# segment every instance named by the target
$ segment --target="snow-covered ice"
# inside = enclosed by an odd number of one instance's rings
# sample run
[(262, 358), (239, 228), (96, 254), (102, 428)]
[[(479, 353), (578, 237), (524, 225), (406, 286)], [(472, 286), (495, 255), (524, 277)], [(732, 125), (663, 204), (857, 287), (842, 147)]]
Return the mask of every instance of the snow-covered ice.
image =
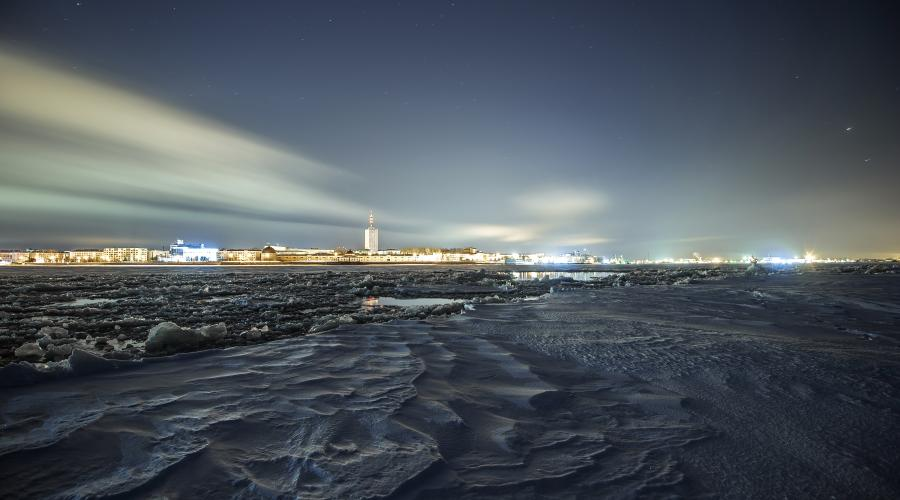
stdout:
[[(0, 366), (26, 358), (15, 357), (15, 349), (29, 343), (39, 343), (40, 353), (29, 346), (22, 351), (29, 361), (58, 361), (61, 356), (75, 348), (113, 359), (139, 359), (144, 357), (254, 343), (327, 331), (340, 323), (337, 318), (350, 317), (355, 324), (451, 314), (461, 311), (464, 306), (426, 307), (458, 301), (471, 304), (487, 301), (511, 301), (567, 289), (686, 282), (718, 278), (727, 274), (720, 269), (693, 269), (631, 270), (619, 273), (578, 270), (521, 272), (501, 267), (486, 268), (421, 266), (398, 268), (372, 267), (224, 268), (3, 268), (0, 280)], [(223, 323), (226, 330), (203, 334), (200, 329)], [(162, 328), (163, 323), (177, 324), (180, 329)], [(159, 332), (151, 338), (153, 328)]]
[[(156, 326), (156, 336), (196, 339), (202, 351), (124, 361), (107, 355), (122, 349), (75, 350), (64, 361), (16, 362), (0, 369), (6, 387), (0, 389), (0, 496), (6, 498), (124, 496), (159, 497), (447, 498), (468, 497), (776, 497), (895, 498), (900, 495), (900, 324), (900, 273), (849, 266), (811, 269), (786, 269), (748, 276), (741, 267), (730, 270), (630, 270), (596, 280), (512, 280), (501, 275), (477, 276), (478, 271), (341, 271), (312, 276), (303, 273), (269, 276), (218, 274), (171, 279), (151, 275), (133, 285), (172, 294), (180, 300), (158, 301), (161, 292), (149, 292), (146, 301), (163, 311), (174, 305), (178, 315), (151, 314), (117, 277), (109, 277), (110, 289), (72, 279), (6, 304), (3, 328), (21, 324), (33, 329), (34, 339), (16, 331), (16, 341), (44, 339), (49, 347), (84, 344), (55, 342), (80, 338), (89, 317), (105, 323), (88, 334), (118, 345), (116, 333), (145, 332)], [(326, 299), (336, 291), (378, 286), (394, 297), (459, 297), (461, 302), (369, 310), (355, 295), (317, 307), (306, 288)], [(66, 318), (64, 326), (34, 302), (54, 303), (75, 287), (79, 293), (119, 295), (94, 313)], [(322, 326), (317, 334), (273, 336), (286, 321)], [(318, 279), (339, 285), (308, 285)]]

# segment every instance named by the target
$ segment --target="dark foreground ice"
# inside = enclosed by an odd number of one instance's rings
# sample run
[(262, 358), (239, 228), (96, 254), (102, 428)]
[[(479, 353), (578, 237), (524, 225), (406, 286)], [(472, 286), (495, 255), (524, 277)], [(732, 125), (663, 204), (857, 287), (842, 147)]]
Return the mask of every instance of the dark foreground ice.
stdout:
[[(45, 372), (59, 371), (58, 365), (76, 349), (108, 359), (123, 361), (222, 347), (253, 344), (326, 331), (343, 324), (381, 323), (399, 319), (417, 319), (459, 313), (467, 303), (492, 303), (516, 301), (567, 288), (593, 288), (642, 284), (682, 284), (720, 278), (743, 271), (738, 267), (685, 267), (657, 269), (632, 269), (618, 273), (582, 270), (521, 272), (504, 266), (288, 266), (143, 266), (27, 267), (0, 267), (0, 367), (18, 362), (32, 362)], [(0, 386), (9, 385), (9, 378), (0, 373)]]
[(460, 315), (385, 323), (348, 324), (314, 335), (140, 361), (92, 360), (94, 373), (0, 391), (0, 498), (125, 496), (154, 497), (318, 498), (611, 497), (898, 498), (900, 490), (900, 274), (864, 275), (821, 272), (719, 280), (691, 285), (576, 288), (520, 303), (480, 304)]

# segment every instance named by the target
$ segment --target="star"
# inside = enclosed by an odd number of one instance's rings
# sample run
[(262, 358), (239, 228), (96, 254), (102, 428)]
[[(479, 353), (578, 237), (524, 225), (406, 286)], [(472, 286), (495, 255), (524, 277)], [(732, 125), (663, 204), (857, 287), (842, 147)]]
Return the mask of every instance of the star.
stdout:
[(846, 132), (851, 132), (853, 129), (853, 127), (851, 126), (847, 127), (845, 129)]

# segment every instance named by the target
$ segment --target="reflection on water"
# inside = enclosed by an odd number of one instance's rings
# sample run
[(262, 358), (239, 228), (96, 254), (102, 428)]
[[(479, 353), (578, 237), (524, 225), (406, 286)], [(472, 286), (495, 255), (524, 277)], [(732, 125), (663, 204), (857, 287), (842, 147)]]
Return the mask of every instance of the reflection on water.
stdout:
[(574, 271), (570, 272), (562, 271), (536, 271), (532, 272), (511, 272), (514, 279), (518, 281), (525, 281), (539, 279), (548, 279), (571, 278), (577, 281), (588, 281), (614, 275), (619, 273), (599, 271)]
[(367, 297), (362, 302), (362, 307), (391, 306), (398, 306), (405, 307), (431, 305), (439, 305), (457, 302), (460, 300), (454, 299), (429, 297), (423, 298), (405, 298), (383, 297)]

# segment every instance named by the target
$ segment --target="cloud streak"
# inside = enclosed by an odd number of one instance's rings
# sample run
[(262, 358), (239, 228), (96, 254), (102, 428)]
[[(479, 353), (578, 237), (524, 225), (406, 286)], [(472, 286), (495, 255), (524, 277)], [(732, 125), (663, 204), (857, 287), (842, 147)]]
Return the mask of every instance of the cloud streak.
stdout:
[(606, 204), (605, 199), (600, 193), (586, 189), (558, 187), (540, 187), (527, 195), (516, 198), (516, 203), (519, 208), (527, 213), (540, 218), (579, 217), (596, 213), (603, 209)]
[(512, 202), (513, 213), (518, 213), (520, 222), (501, 224), (474, 224), (455, 226), (450, 231), (472, 241), (479, 242), (490, 241), (516, 245), (533, 250), (546, 250), (550, 251), (574, 247), (583, 247), (602, 244), (612, 240), (598, 234), (586, 231), (597, 227), (597, 217), (601, 215), (607, 204), (606, 199), (601, 193), (581, 188), (558, 185), (553, 187), (537, 186), (529, 190), (528, 194), (514, 198)]
[(0, 200), (4, 213), (27, 217), (37, 213), (78, 221), (81, 216), (116, 218), (139, 212), (197, 217), (205, 213), (223, 214), (248, 221), (274, 221), (342, 225), (354, 224), (366, 208), (332, 193), (328, 186), (338, 182), (355, 182), (352, 176), (340, 170), (316, 162), (251, 135), (98, 80), (77, 75), (0, 45), (0, 160), (6, 193)]

